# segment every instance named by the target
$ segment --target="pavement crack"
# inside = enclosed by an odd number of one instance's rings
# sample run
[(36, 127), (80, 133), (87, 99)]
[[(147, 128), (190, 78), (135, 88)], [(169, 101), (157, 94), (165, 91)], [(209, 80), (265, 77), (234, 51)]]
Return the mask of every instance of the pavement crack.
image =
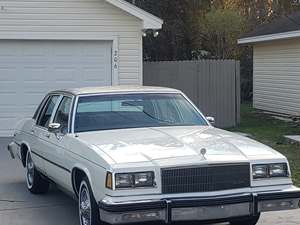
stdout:
[(0, 199), (0, 204), (2, 202), (15, 203), (23, 203), (27, 201), (17, 200), (12, 200), (4, 199)]
[(20, 210), (35, 209), (50, 208), (52, 208), (64, 206), (69, 205), (67, 204), (55, 204), (53, 205), (42, 205), (36, 206), (20, 207), (12, 208), (4, 209), (0, 209), (0, 215), (2, 212), (13, 211)]

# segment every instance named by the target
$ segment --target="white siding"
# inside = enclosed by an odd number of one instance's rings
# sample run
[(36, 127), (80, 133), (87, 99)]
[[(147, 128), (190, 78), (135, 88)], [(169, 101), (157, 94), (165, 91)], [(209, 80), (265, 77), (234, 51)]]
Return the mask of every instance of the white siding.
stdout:
[(117, 40), (119, 53), (119, 61), (118, 76), (116, 79), (118, 84), (142, 84), (142, 36), (141, 34), (142, 24), (141, 20), (102, 0), (2, 0), (0, 11), (0, 39), (37, 39), (66, 40), (70, 39), (75, 40), (110, 40), (113, 38)]
[(289, 40), (279, 41), (257, 44), (254, 47), (254, 107), (259, 109), (293, 115), (300, 116), (300, 39), (291, 39)]

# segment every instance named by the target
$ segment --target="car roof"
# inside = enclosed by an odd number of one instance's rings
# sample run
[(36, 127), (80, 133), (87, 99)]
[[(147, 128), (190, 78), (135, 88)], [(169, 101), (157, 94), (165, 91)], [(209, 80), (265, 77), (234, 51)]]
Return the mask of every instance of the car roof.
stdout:
[(52, 93), (68, 93), (74, 95), (90, 95), (101, 94), (128, 93), (181, 93), (181, 91), (171, 88), (162, 87), (146, 86), (134, 86), (123, 85), (119, 86), (112, 86), (92, 87), (85, 87), (79, 88), (67, 89), (59, 90), (51, 92)]

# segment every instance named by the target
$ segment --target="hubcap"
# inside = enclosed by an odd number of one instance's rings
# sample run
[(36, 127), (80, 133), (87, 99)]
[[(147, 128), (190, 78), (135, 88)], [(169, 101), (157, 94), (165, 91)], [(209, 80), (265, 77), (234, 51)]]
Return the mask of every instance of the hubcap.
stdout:
[(80, 219), (81, 225), (90, 225), (91, 223), (91, 205), (89, 193), (88, 189), (84, 184), (81, 188), (79, 199), (79, 209)]
[(29, 188), (31, 188), (33, 186), (34, 178), (34, 164), (31, 157), (30, 152), (29, 154), (28, 152), (26, 161), (27, 175), (27, 183)]

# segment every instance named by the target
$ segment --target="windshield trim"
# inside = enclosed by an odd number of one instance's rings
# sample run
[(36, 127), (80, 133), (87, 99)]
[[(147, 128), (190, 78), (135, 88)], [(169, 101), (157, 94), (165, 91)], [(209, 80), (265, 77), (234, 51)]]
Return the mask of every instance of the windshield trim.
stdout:
[[(124, 92), (120, 91), (116, 92), (107, 92), (92, 94), (83, 94), (77, 95), (75, 100), (74, 101), (73, 107), (71, 132), (72, 134), (79, 133), (85, 133), (83, 132), (75, 132), (75, 118), (79, 100), (80, 97), (101, 96), (105, 96), (120, 95), (120, 94), (124, 95), (145, 94), (178, 94), (182, 96), (199, 114), (202, 118), (205, 123), (202, 126), (212, 126), (207, 120), (203, 113), (199, 110), (197, 106), (182, 92), (178, 91), (174, 91), (170, 90), (171, 91), (130, 91)], [(105, 131), (103, 128), (102, 130), (88, 131), (90, 132)], [(177, 125), (178, 126), (173, 125), (174, 128), (175, 127), (183, 127), (184, 125)], [(121, 129), (139, 129), (137, 128), (118, 128)], [(106, 129), (106, 131), (109, 130), (119, 130), (116, 128), (114, 129)], [(184, 126), (199, 126), (201, 125), (186, 125)], [(172, 126), (159, 126), (162, 127), (172, 127)], [(150, 128), (152, 127), (148, 127), (146, 128)]]
[(123, 130), (140, 129), (153, 129), (164, 128), (181, 127), (205, 127), (209, 126), (205, 124), (201, 125), (197, 125), (193, 124), (194, 125), (171, 125), (153, 126), (135, 127), (129, 127), (119, 128), (101, 129), (85, 131), (77, 132), (76, 133), (80, 134), (96, 132), (101, 132), (117, 130)]

